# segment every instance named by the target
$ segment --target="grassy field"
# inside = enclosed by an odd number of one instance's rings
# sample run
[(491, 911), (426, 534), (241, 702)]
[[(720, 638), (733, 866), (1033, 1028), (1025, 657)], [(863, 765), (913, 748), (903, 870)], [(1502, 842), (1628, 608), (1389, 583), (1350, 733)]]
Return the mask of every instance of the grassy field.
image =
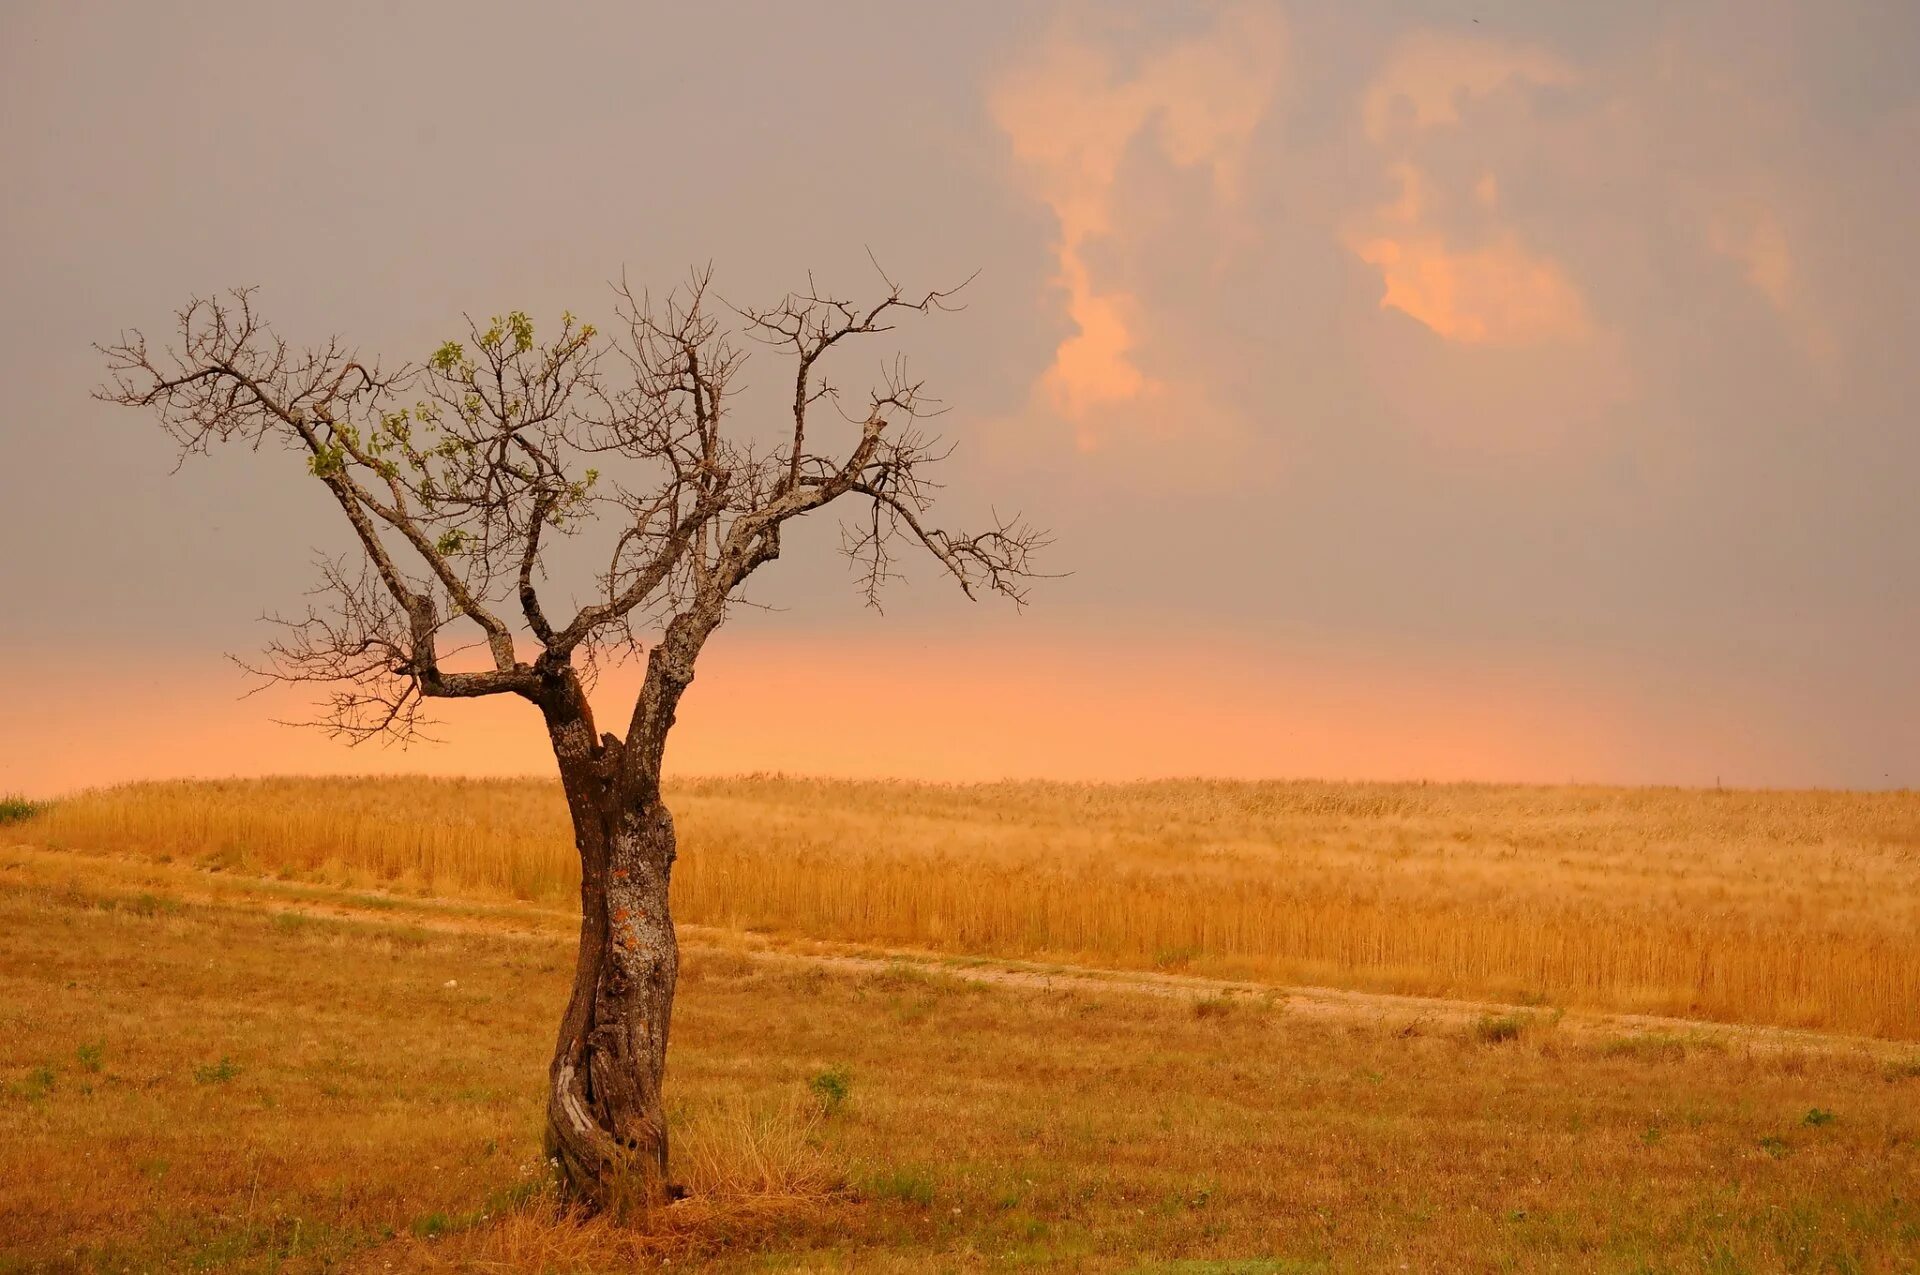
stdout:
[(532, 904), (443, 903), (166, 864), (14, 847), (0, 860), (0, 1271), (341, 1270), (1073, 1271), (1216, 1275), (1359, 1270), (1911, 1271), (1920, 1268), (1920, 1048), (1784, 1045), (1743, 1029), (1690, 1032), (1575, 1030), (1575, 1015), (1452, 1020), (1409, 1011), (1315, 1019), (1281, 999), (1157, 996), (975, 985), (913, 963), (843, 971), (707, 934), (688, 944), (670, 1074), (679, 1173), (698, 1193), (639, 1231), (559, 1217), (538, 1160), (543, 1072), (572, 954), (566, 917)]
[[(680, 920), (770, 934), (1421, 994), (1646, 1012), (1920, 1039), (1920, 795), (1434, 785), (1177, 782), (1108, 786), (1031, 783), (958, 787), (746, 778), (681, 782), (671, 793), (683, 840), (674, 886)], [(13, 838), (33, 844), (274, 873), (290, 878), (571, 907), (577, 879), (557, 786), (535, 781), (285, 780), (137, 785), (77, 795), (10, 827)]]

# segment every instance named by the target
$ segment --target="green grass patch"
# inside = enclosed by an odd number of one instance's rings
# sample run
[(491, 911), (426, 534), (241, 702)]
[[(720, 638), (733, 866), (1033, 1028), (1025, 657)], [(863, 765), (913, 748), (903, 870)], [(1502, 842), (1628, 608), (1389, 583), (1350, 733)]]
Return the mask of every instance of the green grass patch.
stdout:
[(830, 1117), (836, 1114), (850, 1098), (852, 1082), (851, 1070), (845, 1064), (837, 1064), (811, 1077), (808, 1081), (808, 1088), (820, 1101), (824, 1115)]
[(1476, 1020), (1472, 1027), (1472, 1038), (1484, 1044), (1495, 1044), (1508, 1043), (1518, 1040), (1530, 1021), (1527, 1016), (1519, 1014), (1487, 1015)]
[(1684, 1059), (1688, 1051), (1688, 1042), (1680, 1036), (1663, 1033), (1648, 1033), (1612, 1039), (1601, 1045), (1599, 1051), (1604, 1057), (1627, 1058), (1643, 1062), (1676, 1062)]
[(203, 1085), (228, 1084), (240, 1074), (240, 1066), (224, 1054), (216, 1063), (195, 1067), (194, 1072), (195, 1082)]
[(31, 1103), (36, 1103), (45, 1099), (55, 1086), (56, 1075), (52, 1068), (43, 1065), (31, 1068), (22, 1080), (10, 1087), (13, 1094)]
[(888, 1200), (924, 1208), (931, 1207), (935, 1193), (935, 1183), (932, 1175), (927, 1169), (911, 1166), (894, 1166), (861, 1176), (856, 1183), (857, 1193), (869, 1199)]

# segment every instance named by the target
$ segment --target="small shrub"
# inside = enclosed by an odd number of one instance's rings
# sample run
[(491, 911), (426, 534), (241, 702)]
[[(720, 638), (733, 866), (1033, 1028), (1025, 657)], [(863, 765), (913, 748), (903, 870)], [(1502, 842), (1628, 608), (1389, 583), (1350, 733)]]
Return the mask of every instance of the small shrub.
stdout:
[(1600, 1051), (1605, 1057), (1624, 1057), (1646, 1062), (1681, 1061), (1687, 1055), (1687, 1043), (1681, 1038), (1668, 1034), (1650, 1033), (1612, 1039), (1602, 1045)]
[(80, 1045), (76, 1050), (76, 1057), (83, 1070), (96, 1074), (102, 1070), (104, 1045), (99, 1043)]
[(1817, 1107), (1813, 1107), (1807, 1111), (1802, 1121), (1804, 1125), (1812, 1127), (1819, 1127), (1833, 1124), (1839, 1118), (1833, 1111)]
[(1760, 1139), (1758, 1144), (1760, 1148), (1773, 1158), (1780, 1159), (1791, 1153), (1792, 1149), (1784, 1138), (1769, 1135)]
[(809, 1078), (808, 1088), (820, 1101), (824, 1116), (832, 1117), (843, 1107), (850, 1097), (852, 1077), (850, 1069), (845, 1064), (837, 1064)]
[(1202, 1020), (1226, 1017), (1233, 1011), (1234, 1003), (1230, 997), (1223, 995), (1216, 995), (1194, 999), (1193, 1004), (1194, 1017)]
[(24, 1079), (14, 1088), (20, 1096), (30, 1102), (37, 1102), (45, 1098), (55, 1085), (56, 1076), (52, 1068), (43, 1065), (32, 1068)]
[(870, 975), (864, 981), (867, 986), (875, 990), (898, 993), (907, 991), (938, 992), (952, 990), (953, 982), (950, 978), (933, 973), (904, 960), (897, 959), (889, 962), (885, 968)]
[(44, 808), (42, 804), (34, 802), (17, 795), (0, 795), (0, 826), (23, 821), (38, 813)]
[(182, 912), (182, 906), (177, 901), (161, 898), (151, 893), (143, 893), (130, 900), (125, 901), (119, 906), (136, 916), (147, 918), (162, 915), (173, 915)]
[(1199, 950), (1190, 946), (1157, 950), (1152, 957), (1152, 965), (1159, 970), (1178, 970), (1187, 968), (1199, 954)]
[(229, 1083), (238, 1076), (241, 1068), (229, 1058), (223, 1055), (217, 1063), (204, 1066), (199, 1066), (194, 1069), (194, 1078), (197, 1083), (205, 1085)]
[(1474, 1039), (1485, 1044), (1508, 1043), (1519, 1039), (1528, 1022), (1527, 1017), (1517, 1014), (1509, 1014), (1500, 1016), (1486, 1015), (1474, 1022), (1472, 1032)]

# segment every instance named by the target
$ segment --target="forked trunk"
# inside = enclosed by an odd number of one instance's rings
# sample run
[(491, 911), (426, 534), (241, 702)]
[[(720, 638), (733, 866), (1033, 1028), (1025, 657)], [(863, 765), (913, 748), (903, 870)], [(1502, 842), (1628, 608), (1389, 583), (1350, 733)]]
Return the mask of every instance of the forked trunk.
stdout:
[(657, 797), (642, 809), (599, 814), (583, 828), (578, 805), (574, 812), (583, 868), (581, 938), (574, 984), (550, 1070), (546, 1144), (571, 1196), (592, 1207), (620, 1213), (651, 1207), (667, 1195), (668, 1134), (661, 1097), (672, 1002), (677, 976), (677, 944), (669, 906), (669, 877), (675, 853), (674, 821)]
[(676, 842), (673, 821), (661, 797), (660, 776), (665, 743), (680, 695), (691, 681), (693, 657), (718, 618), (715, 612), (696, 619), (677, 616), (653, 651), (627, 740), (597, 735), (583, 686), (570, 666), (553, 673), (541, 702), (570, 812), (581, 863), (582, 921), (575, 979), (550, 1070), (546, 1144), (571, 1198), (590, 1207), (619, 1213), (646, 1209), (668, 1196), (668, 1134), (661, 1094), (679, 955), (668, 895)]

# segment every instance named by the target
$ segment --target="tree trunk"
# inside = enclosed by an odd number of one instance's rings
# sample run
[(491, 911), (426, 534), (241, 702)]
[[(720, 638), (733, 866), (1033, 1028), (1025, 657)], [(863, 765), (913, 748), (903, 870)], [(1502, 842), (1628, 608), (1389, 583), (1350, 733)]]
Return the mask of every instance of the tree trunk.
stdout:
[(671, 1008), (677, 977), (677, 944), (669, 906), (669, 878), (676, 847), (672, 817), (657, 795), (638, 810), (603, 811), (572, 803), (582, 864), (582, 925), (575, 980), (550, 1070), (547, 1146), (570, 1194), (591, 1207), (620, 1213), (648, 1208), (667, 1197), (668, 1134), (661, 1099)]
[(677, 941), (670, 910), (669, 882), (676, 849), (674, 822), (661, 797), (660, 775), (666, 739), (680, 695), (692, 679), (692, 661), (718, 614), (693, 621), (677, 616), (652, 652), (627, 739), (595, 734), (592, 712), (579, 677), (569, 666), (549, 671), (540, 700), (566, 796), (582, 866), (580, 943), (575, 978), (550, 1070), (546, 1142), (569, 1196), (591, 1208), (619, 1213), (648, 1209), (668, 1197), (668, 1133), (661, 1096), (678, 965)]

